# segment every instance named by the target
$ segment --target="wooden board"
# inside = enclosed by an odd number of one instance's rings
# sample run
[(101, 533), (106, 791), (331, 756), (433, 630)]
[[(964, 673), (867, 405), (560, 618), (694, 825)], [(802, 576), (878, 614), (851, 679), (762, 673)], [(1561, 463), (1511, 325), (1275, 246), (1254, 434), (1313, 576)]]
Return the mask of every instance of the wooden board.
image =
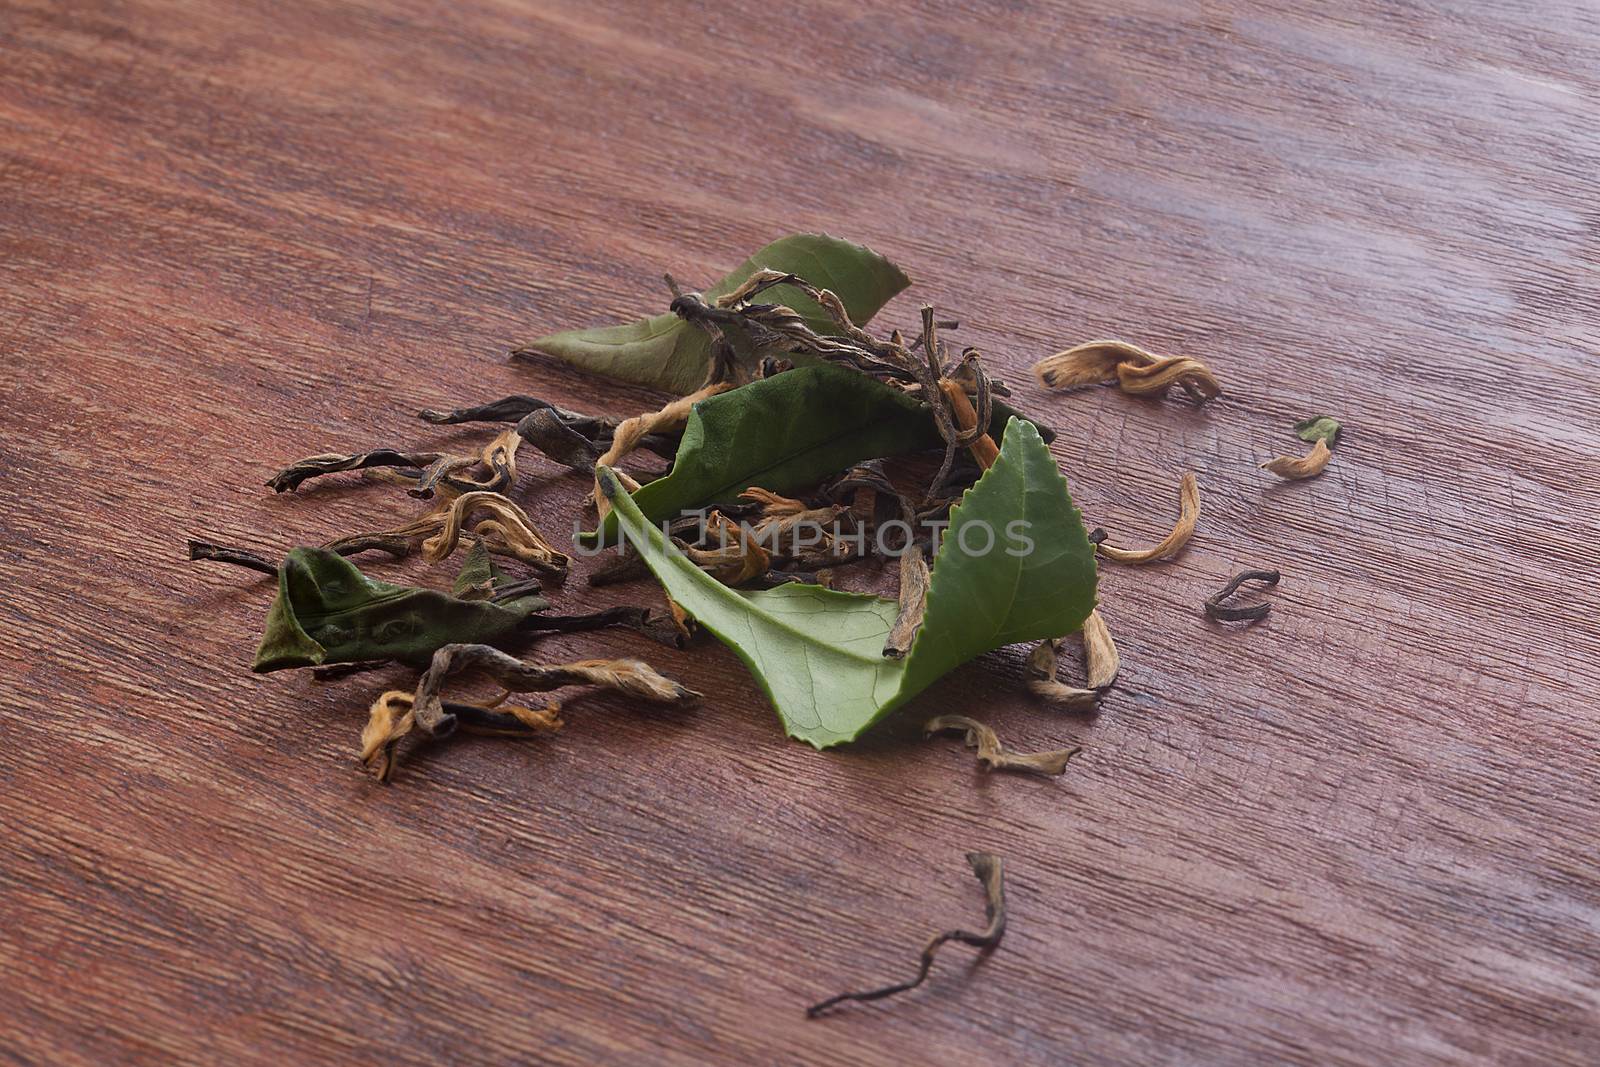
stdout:
[[(1595, 1063), (1600, 1053), (1595, 701), (1600, 665), (1595, 347), (1600, 340), (1600, 17), (1584, 5), (1174, 2), (637, 5), (618, 1), (8, 3), (0, 13), (0, 346), (6, 364), (0, 529), (0, 1047), (13, 1062), (690, 1063)], [(415, 504), (388, 490), (329, 486), (277, 498), (260, 485), (278, 464), (318, 450), (482, 440), (421, 426), (413, 410), (528, 391), (580, 409), (645, 410), (658, 398), (553, 367), (508, 364), (510, 344), (666, 305), (661, 272), (702, 285), (777, 234), (812, 228), (871, 243), (917, 279), (880, 321), (909, 327), (930, 299), (1061, 434), (1054, 448), (1089, 519), (1136, 544), (1166, 530), (1184, 469), (1202, 484), (1201, 532), (1176, 562), (1103, 574), (1105, 614), (1123, 649), (1123, 682), (1098, 718), (1053, 713), (1022, 697), (1020, 648), (962, 668), (865, 744), (823, 756), (786, 739), (743, 668), (720, 645), (652, 656), (709, 699), (688, 713), (576, 698), (560, 735), (532, 743), (464, 740), (410, 759), (390, 788), (366, 778), (352, 756), (367, 702), (404, 671), (328, 683), (245, 671), (269, 591), (240, 573), (181, 561), (186, 535), (283, 548), (407, 515)], [(1039, 391), (1025, 369), (1055, 348), (1106, 335), (1205, 359), (1228, 389), (1216, 406)], [(907, 974), (928, 933), (981, 920), (981, 897), (960, 856), (983, 845), (1009, 860), (1012, 931), (982, 963), (957, 946), (917, 994), (807, 1022), (812, 999)], [(983, 775), (955, 742), (916, 740), (921, 715), (980, 711), (1014, 747), (1086, 746), (1061, 781)], [(1255, 464), (1297, 446), (1286, 424), (1324, 410), (1346, 420), (1346, 440), (1320, 480), (1278, 485)], [(1282, 568), (1271, 619), (1243, 633), (1207, 624), (1197, 606), (1235, 570)], [(520, 497), (550, 529), (569, 523), (585, 486), (534, 460)], [(639, 651), (637, 642), (605, 634), (546, 641), (548, 658)], [(606, 604), (657, 596), (641, 586), (608, 590)]]

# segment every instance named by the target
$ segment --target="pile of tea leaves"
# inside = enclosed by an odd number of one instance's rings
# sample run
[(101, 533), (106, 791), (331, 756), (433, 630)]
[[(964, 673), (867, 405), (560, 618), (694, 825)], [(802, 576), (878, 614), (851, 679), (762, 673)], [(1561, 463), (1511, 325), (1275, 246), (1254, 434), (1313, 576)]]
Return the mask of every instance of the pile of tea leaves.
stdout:
[[(708, 631), (740, 657), (771, 701), (787, 734), (822, 749), (852, 741), (953, 669), (993, 649), (1028, 642), (1026, 691), (1056, 707), (1093, 711), (1116, 682), (1120, 657), (1097, 603), (1097, 561), (1136, 566), (1179, 554), (1196, 528), (1201, 499), (1192, 473), (1179, 479), (1179, 517), (1171, 533), (1149, 548), (1120, 547), (1086, 528), (1047, 444), (1055, 434), (1016, 407), (977, 349), (948, 343), (958, 326), (924, 305), (914, 331), (868, 332), (867, 324), (910, 280), (874, 251), (826, 235), (798, 234), (768, 245), (704, 292), (683, 291), (671, 278), (668, 310), (637, 322), (547, 335), (513, 353), (534, 367), (549, 359), (678, 397), (651, 412), (577, 412), (525, 394), (419, 413), (428, 425), (486, 424), (482, 443), (461, 454), (409, 443), (310, 456), (287, 466), (266, 483), (279, 493), (348, 471), (419, 501), (414, 519), (388, 529), (358, 530), (276, 555), (194, 540), (189, 555), (273, 574), (278, 585), (254, 657), (255, 672), (310, 668), (325, 677), (399, 662), (419, 672), (414, 688), (372, 693), (360, 758), (383, 781), (396, 770), (401, 744), (441, 740), (458, 730), (522, 737), (545, 736), (561, 728), (559, 690), (598, 686), (635, 701), (683, 703), (699, 696), (657, 670), (660, 655)], [(1215, 375), (1194, 357), (1156, 355), (1121, 341), (1091, 341), (1042, 360), (1034, 369), (1040, 384), (1053, 390), (1111, 383), (1132, 396), (1162, 397), (1175, 387), (1203, 405), (1222, 393)], [(945, 715), (928, 723), (928, 735), (963, 735), (984, 768), (1059, 775), (1078, 749), (1013, 754), (982, 721)], [(572, 528), (573, 514), (527, 514), (517, 492), (536, 454), (537, 478), (575, 477), (590, 485), (577, 545), (560, 545), (542, 531)], [(638, 635), (641, 657), (546, 663), (525, 657), (540, 635), (616, 627)], [(573, 552), (602, 553), (589, 584), (637, 583), (641, 605), (562, 611)], [(1270, 461), (1266, 468), (1291, 479), (1322, 472), (1341, 427), (1322, 415), (1295, 426), (1314, 452)], [(921, 976), (943, 939), (991, 945), (1005, 925), (997, 859), (972, 860), (990, 892), (990, 933), (939, 936), (924, 955)], [(392, 584), (362, 568), (413, 555), (450, 570), (435, 586)], [(466, 674), (490, 677), (503, 693), (494, 699), (448, 699), (446, 687)], [(1059, 679), (1059, 651), (1077, 635), (1087, 675), (1081, 687)], [(1216, 621), (1258, 621), (1267, 608), (1227, 609), (1207, 608)]]

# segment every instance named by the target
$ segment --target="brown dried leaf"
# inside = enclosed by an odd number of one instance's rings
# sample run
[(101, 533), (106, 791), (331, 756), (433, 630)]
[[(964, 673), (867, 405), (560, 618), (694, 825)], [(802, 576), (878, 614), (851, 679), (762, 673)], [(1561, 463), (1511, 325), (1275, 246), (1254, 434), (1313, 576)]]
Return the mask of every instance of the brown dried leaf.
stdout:
[(806, 510), (806, 506), (803, 501), (782, 496), (764, 488), (752, 486), (738, 493), (739, 498), (760, 504), (763, 518), (797, 514)]
[(422, 546), (424, 557), (431, 561), (441, 560), (453, 552), (466, 525), (481, 515), (488, 516), (476, 522), (471, 531), (484, 540), (490, 551), (511, 556), (542, 569), (564, 573), (571, 560), (542, 536), (519, 506), (501, 494), (489, 492), (470, 492), (457, 498), (445, 509), (437, 510), (394, 532), (408, 531), (414, 534), (435, 526), (438, 531), (424, 540)]
[(992, 949), (1000, 943), (1007, 927), (1007, 913), (1005, 899), (1003, 861), (992, 853), (968, 852), (965, 857), (985, 890), (987, 924), (981, 932), (975, 933), (958, 929), (946, 931), (935, 936), (926, 944), (920, 956), (917, 975), (911, 980), (864, 992), (848, 992), (831, 997), (807, 1008), (807, 1018), (815, 1018), (841, 1003), (848, 1001), (873, 1001), (917, 988), (926, 980), (937, 950), (948, 941), (957, 941), (982, 949)]
[[(1102, 696), (1099, 690), (1077, 688), (1058, 681), (1053, 673), (1057, 655), (1053, 639), (1048, 639), (1038, 645), (1028, 659), (1030, 667), (1027, 688), (1037, 697), (1065, 710), (1078, 711), (1093, 711), (1098, 709)], [(1044, 672), (1044, 663), (1049, 663), (1049, 674)]]
[(771, 565), (771, 556), (764, 546), (749, 535), (744, 526), (733, 522), (718, 511), (707, 520), (707, 539), (717, 542), (718, 548), (705, 549), (691, 546), (681, 546), (686, 556), (709, 574), (728, 586), (736, 587), (766, 572)]
[[(415, 727), (414, 693), (395, 690), (383, 693), (372, 705), (367, 724), (362, 731), (360, 756), (364, 764), (380, 781), (387, 782), (398, 764), (397, 743)], [(537, 709), (505, 703), (504, 698), (491, 706), (446, 702), (444, 709), (462, 729), (475, 733), (522, 737), (558, 730), (562, 725), (559, 715), (560, 705), (553, 702), (544, 708)]]
[(1326, 441), (1319, 438), (1306, 455), (1298, 457), (1276, 457), (1260, 465), (1262, 469), (1286, 479), (1295, 480), (1305, 479), (1317, 476), (1326, 468), (1331, 458), (1332, 453)]
[(1130, 343), (1114, 340), (1098, 340), (1084, 343), (1039, 361), (1032, 370), (1045, 388), (1068, 389), (1115, 380), (1124, 392), (1134, 395), (1161, 395), (1178, 383), (1198, 404), (1221, 395), (1220, 384), (1213, 373), (1200, 361), (1191, 357), (1158, 356)]
[(698, 699), (700, 695), (654, 671), (649, 665), (634, 659), (588, 660), (548, 667), (526, 663), (489, 645), (447, 645), (435, 652), (431, 665), (418, 684), (413, 708), (417, 728), (432, 736), (445, 736), (456, 726), (455, 717), (446, 711), (439, 695), (447, 677), (472, 670), (485, 673), (512, 692), (541, 692), (579, 684), (597, 685), (653, 702), (682, 702)]
[(930, 571), (921, 551), (915, 547), (911, 547), (900, 556), (899, 576), (900, 580), (898, 614), (883, 647), (883, 656), (893, 659), (901, 659), (908, 653), (923, 622), (930, 579)]
[(976, 749), (978, 762), (988, 770), (1013, 770), (1057, 776), (1064, 772), (1070, 758), (1081, 751), (1081, 747), (1027, 754), (1008, 752), (1000, 742), (995, 732), (987, 725), (965, 716), (947, 715), (932, 718), (924, 725), (924, 735), (930, 737), (945, 733), (963, 733), (966, 747)]
[(1115, 682), (1120, 669), (1120, 657), (1108, 628), (1097, 608), (1089, 614), (1081, 630), (1085, 649), (1087, 684), (1089, 689), (1102, 693)]
[(1200, 512), (1200, 501), (1196, 477), (1192, 472), (1186, 472), (1182, 477), (1180, 485), (1180, 515), (1172, 530), (1157, 544), (1148, 549), (1135, 550), (1118, 548), (1102, 541), (1097, 548), (1099, 554), (1116, 562), (1133, 565), (1149, 563), (1176, 554), (1187, 544), (1194, 532)]
[[(699, 401), (733, 388), (731, 382), (716, 382), (705, 386), (693, 393), (673, 401), (657, 411), (645, 413), (624, 421), (615, 428), (611, 446), (597, 461), (598, 466), (615, 467), (618, 461), (632, 452), (646, 435), (680, 428), (686, 423), (694, 405)], [(610, 507), (597, 483), (593, 495), (600, 518), (604, 518)], [(630, 492), (638, 488), (636, 483), (628, 487)]]

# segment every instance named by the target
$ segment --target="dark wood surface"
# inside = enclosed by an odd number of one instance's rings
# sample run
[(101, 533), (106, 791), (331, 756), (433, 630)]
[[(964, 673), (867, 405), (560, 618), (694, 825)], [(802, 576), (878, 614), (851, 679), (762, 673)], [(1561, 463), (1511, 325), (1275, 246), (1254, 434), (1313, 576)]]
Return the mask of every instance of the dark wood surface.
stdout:
[[(1455, 3), (726, 4), (534, 3), (6, 3), (0, 14), (0, 347), (6, 362), (0, 529), (0, 1057), (22, 1063), (1594, 1063), (1600, 1056), (1595, 690), (1600, 681), (1595, 349), (1600, 340), (1600, 16), (1587, 4)], [(277, 464), (319, 450), (482, 439), (420, 426), (412, 410), (528, 391), (583, 409), (644, 410), (651, 394), (505, 359), (516, 341), (664, 306), (663, 270), (702, 285), (776, 235), (811, 228), (872, 243), (917, 280), (880, 321), (911, 326), (920, 300), (936, 301), (1061, 435), (1054, 448), (1088, 517), (1138, 542), (1166, 530), (1183, 469), (1199, 473), (1203, 520), (1185, 556), (1151, 569), (1104, 568), (1104, 612), (1123, 649), (1123, 682), (1096, 719), (1043, 710), (1021, 695), (1021, 650), (991, 654), (957, 672), (865, 744), (823, 755), (786, 739), (744, 669), (719, 645), (647, 655), (710, 698), (685, 713), (574, 699), (564, 732), (532, 743), (464, 740), (410, 759), (389, 788), (362, 774), (352, 754), (368, 701), (403, 672), (331, 682), (246, 672), (269, 590), (243, 573), (180, 561), (188, 534), (281, 549), (411, 513), (413, 502), (380, 487), (318, 488), (278, 499), (260, 485)], [(1228, 395), (1204, 411), (1102, 391), (1047, 396), (1024, 373), (1044, 353), (1105, 334), (1209, 361)], [(807, 1022), (808, 1001), (906, 973), (929, 932), (982, 917), (962, 851), (981, 845), (1009, 860), (1011, 933), (984, 963), (955, 947), (917, 994)], [(1086, 746), (1063, 780), (984, 776), (956, 743), (915, 740), (922, 715), (977, 710), (1017, 747)], [(1197, 605), (1233, 571), (1266, 564), (1286, 573), (1268, 622), (1243, 633), (1206, 624)], [(1277, 485), (1255, 463), (1296, 446), (1285, 424), (1324, 409), (1346, 419), (1346, 440), (1320, 480)], [(532, 459), (519, 494), (547, 528), (566, 528), (585, 486)], [(548, 640), (540, 657), (639, 652), (637, 642), (606, 634)], [(607, 591), (606, 603), (657, 597), (649, 585)]]

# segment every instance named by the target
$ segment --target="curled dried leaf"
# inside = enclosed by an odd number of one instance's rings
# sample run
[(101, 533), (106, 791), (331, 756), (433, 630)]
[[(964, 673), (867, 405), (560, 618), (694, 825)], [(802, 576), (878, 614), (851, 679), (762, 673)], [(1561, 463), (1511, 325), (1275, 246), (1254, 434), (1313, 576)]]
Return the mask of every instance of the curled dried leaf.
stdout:
[(756, 523), (752, 534), (762, 545), (769, 546), (774, 555), (790, 559), (819, 555), (830, 558), (836, 555), (833, 531), (837, 526), (837, 521), (849, 508), (844, 505), (833, 505), (767, 515)]
[(1098, 709), (1102, 694), (1099, 690), (1074, 687), (1061, 682), (1057, 679), (1060, 637), (1042, 640), (1030, 653), (1025, 664), (1028, 690), (1039, 698), (1064, 709), (1076, 711), (1092, 711)]
[(279, 493), (296, 490), (303, 482), (326, 474), (379, 467), (427, 468), (434, 464), (446, 461), (456, 461), (469, 466), (473, 460), (466, 456), (450, 456), (435, 452), (408, 452), (387, 448), (381, 448), (362, 453), (349, 454), (323, 453), (302, 459), (278, 472), (266, 485)]
[(515, 454), (520, 440), (512, 430), (498, 435), (486, 445), (478, 456), (436, 452), (409, 452), (384, 448), (356, 454), (322, 454), (299, 461), (275, 475), (267, 484), (277, 492), (293, 491), (306, 480), (331, 473), (356, 470), (383, 475), (408, 486), (407, 492), (415, 497), (430, 498), (441, 487), (453, 494), (477, 490), (504, 491), (512, 485), (516, 477)]
[(595, 685), (653, 702), (684, 702), (700, 698), (699, 694), (662, 675), (641, 661), (630, 659), (580, 661), (564, 665), (542, 666), (531, 664), (486, 645), (455, 645), (440, 647), (418, 685), (413, 709), (417, 728), (430, 736), (446, 736), (457, 726), (457, 718), (447, 711), (439, 694), (447, 677), (471, 671), (484, 672), (511, 692), (544, 692), (572, 685)]
[(1116, 646), (1102, 615), (1097, 609), (1090, 613), (1082, 628), (1088, 688), (1102, 693), (1116, 681), (1120, 667), (1120, 658)]
[[(657, 411), (645, 413), (624, 421), (616, 427), (610, 448), (596, 461), (599, 466), (614, 467), (619, 460), (632, 452), (647, 435), (680, 428), (685, 424), (695, 404), (702, 400), (728, 390), (733, 384), (728, 382), (715, 382), (704, 386), (695, 392), (673, 401)], [(593, 495), (600, 517), (604, 518), (609, 510), (609, 505), (597, 484)], [(629, 488), (630, 492), (637, 488), (636, 484)]]
[(187, 539), (188, 558), (192, 561), (212, 561), (228, 563), (277, 577), (280, 565), (252, 550), (220, 545), (196, 539)]
[(815, 1018), (846, 1001), (873, 1001), (915, 989), (926, 980), (938, 949), (948, 941), (957, 941), (984, 950), (994, 949), (1000, 942), (1007, 926), (1003, 861), (992, 853), (968, 852), (965, 857), (984, 889), (986, 900), (986, 926), (982, 931), (975, 933), (959, 929), (949, 930), (935, 936), (926, 944), (919, 958), (918, 971), (913, 979), (869, 991), (844, 993), (826, 999), (807, 1008), (807, 1018)]
[[(414, 694), (399, 689), (383, 693), (371, 706), (368, 722), (362, 731), (360, 757), (364, 765), (382, 782), (389, 781), (398, 763), (397, 747), (400, 740), (411, 732), (415, 725)], [(560, 706), (556, 702), (538, 709), (502, 702), (490, 706), (450, 702), (442, 705), (461, 728), (470, 732), (504, 736), (524, 737), (558, 730), (562, 725), (559, 715)]]
[(413, 706), (413, 694), (402, 690), (393, 690), (381, 694), (371, 706), (368, 722), (361, 733), (360, 758), (365, 766), (381, 781), (388, 781), (394, 767), (394, 749), (399, 740), (411, 731), (414, 725)]
[(1145, 564), (1174, 555), (1186, 545), (1194, 533), (1200, 510), (1200, 501), (1196, 477), (1192, 472), (1185, 472), (1180, 483), (1180, 515), (1172, 530), (1152, 548), (1135, 550), (1118, 548), (1102, 541), (1097, 550), (1099, 554), (1116, 562), (1133, 565)]
[(1064, 772), (1070, 759), (1081, 751), (1081, 747), (1035, 753), (1014, 753), (1005, 749), (995, 732), (987, 725), (965, 716), (947, 715), (932, 718), (923, 726), (926, 737), (950, 733), (963, 733), (966, 747), (976, 749), (978, 762), (987, 770), (1013, 770), (1057, 776)]
[(1327, 440), (1318, 438), (1308, 453), (1301, 457), (1284, 456), (1276, 457), (1260, 465), (1263, 469), (1280, 477), (1291, 480), (1300, 480), (1317, 476), (1327, 467), (1332, 455)]
[(886, 658), (901, 659), (908, 653), (923, 622), (930, 579), (930, 571), (920, 549), (913, 548), (901, 554), (899, 572), (900, 583), (897, 616), (883, 647), (882, 653)]
[(806, 505), (803, 501), (783, 496), (761, 487), (752, 486), (738, 493), (740, 499), (751, 501), (760, 505), (762, 517), (778, 517), (798, 514), (807, 510)]
[(466, 493), (457, 498), (445, 509), (438, 510), (412, 524), (413, 528), (422, 523), (437, 523), (438, 532), (422, 541), (424, 558), (435, 561), (445, 558), (454, 550), (465, 526), (477, 519), (471, 530), (484, 540), (489, 551), (512, 556), (546, 572), (564, 574), (570, 562), (569, 557), (559, 551), (540, 534), (524, 511), (512, 501), (500, 494), (486, 491)]
[(515, 432), (524, 440), (548, 457), (576, 472), (591, 476), (601, 451), (592, 441), (562, 419), (556, 411), (550, 408), (541, 408), (531, 412), (518, 422)]
[(1163, 395), (1176, 383), (1198, 404), (1221, 395), (1220, 383), (1212, 372), (1200, 361), (1191, 357), (1159, 356), (1130, 343), (1116, 340), (1097, 340), (1078, 345), (1039, 361), (1032, 370), (1045, 388), (1068, 389), (1115, 380), (1123, 391), (1132, 395)]
[(679, 637), (680, 646), (688, 643), (694, 637), (697, 625), (693, 617), (675, 600), (668, 596), (666, 598), (669, 611), (669, 618)]
[(724, 584), (735, 587), (767, 572), (771, 563), (771, 554), (740, 524), (736, 524), (719, 512), (711, 515), (707, 522), (707, 538), (717, 542), (718, 547), (705, 549), (687, 545), (682, 546), (684, 553), (698, 566)]
[(1241, 573), (1229, 581), (1224, 587), (1205, 601), (1204, 610), (1208, 617), (1215, 621), (1225, 622), (1242, 621), (1256, 621), (1266, 617), (1270, 610), (1270, 603), (1231, 606), (1225, 605), (1221, 602), (1236, 594), (1245, 582), (1260, 582), (1269, 588), (1277, 586), (1281, 576), (1277, 570), (1250, 570)]

